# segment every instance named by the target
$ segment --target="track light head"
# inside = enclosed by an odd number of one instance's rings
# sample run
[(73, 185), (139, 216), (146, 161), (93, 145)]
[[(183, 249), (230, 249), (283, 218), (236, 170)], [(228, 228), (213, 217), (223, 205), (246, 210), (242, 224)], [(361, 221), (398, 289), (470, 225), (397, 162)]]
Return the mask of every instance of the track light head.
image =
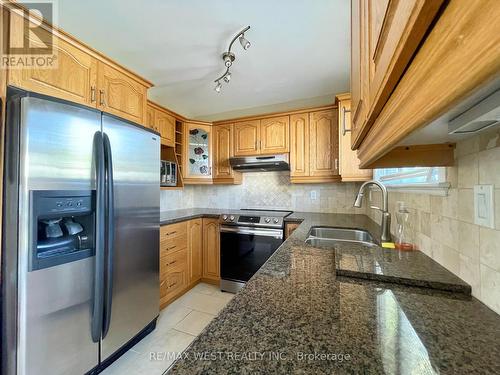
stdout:
[(220, 81), (217, 81), (217, 84), (215, 88), (213, 89), (218, 93), (222, 92), (221, 91), (222, 85)]
[(231, 52), (224, 52), (222, 55), (223, 60), (226, 67), (229, 68), (232, 64), (235, 59), (235, 55)]
[(223, 78), (226, 83), (229, 83), (231, 78), (231, 73), (228, 71), (226, 75), (223, 77), (225, 78)]
[(239, 37), (239, 41), (244, 50), (248, 50), (250, 48), (251, 44), (244, 36), (244, 34), (243, 34)]

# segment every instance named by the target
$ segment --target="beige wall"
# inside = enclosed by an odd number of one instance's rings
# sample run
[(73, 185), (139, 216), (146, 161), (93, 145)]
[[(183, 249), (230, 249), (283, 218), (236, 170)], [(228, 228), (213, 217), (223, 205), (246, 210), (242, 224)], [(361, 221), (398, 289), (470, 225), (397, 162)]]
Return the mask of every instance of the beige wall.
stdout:
[[(250, 208), (285, 209), (296, 211), (354, 213), (363, 211), (353, 208), (353, 203), (359, 184), (355, 183), (311, 184), (290, 184), (289, 172), (265, 172), (261, 173), (246, 173), (243, 177), (243, 183), (239, 185), (208, 185), (186, 186), (183, 191), (162, 191), (161, 198), (161, 210), (197, 207), (208, 208), (229, 208), (233, 209)], [(316, 199), (311, 199), (311, 191), (316, 192)]]
[[(411, 213), (413, 230), (417, 247), (467, 282), (471, 284), (473, 295), (500, 314), (500, 130), (495, 130), (457, 143), (455, 167), (448, 168), (447, 173), (451, 188), (447, 196), (433, 196), (426, 194), (418, 194), (390, 192), (389, 196), (390, 210), (393, 215), (392, 230), (395, 234), (396, 224), (395, 210), (397, 201), (404, 201), (408, 206)], [(473, 186), (477, 184), (493, 184), (495, 189), (495, 229), (484, 228), (474, 224)], [(368, 209), (367, 213), (373, 218), (378, 220), (378, 213)], [(372, 198), (377, 204), (380, 199), (380, 194), (374, 192)]]

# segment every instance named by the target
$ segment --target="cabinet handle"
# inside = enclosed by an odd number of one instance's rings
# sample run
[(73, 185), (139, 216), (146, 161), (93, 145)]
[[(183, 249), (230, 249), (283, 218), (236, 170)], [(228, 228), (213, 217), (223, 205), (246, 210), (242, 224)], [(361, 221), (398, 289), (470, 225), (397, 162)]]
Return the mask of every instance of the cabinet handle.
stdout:
[(167, 248), (167, 250), (171, 250), (176, 248), (177, 247), (175, 244), (174, 246)]
[(335, 158), (335, 170), (338, 170), (338, 160), (339, 159)]
[(170, 288), (178, 284), (177, 283), (177, 282), (174, 283), (169, 285), (168, 288)]
[(168, 265), (171, 265), (176, 263), (178, 261), (176, 260), (169, 262)]
[(258, 150), (258, 142), (256, 139), (255, 144), (255, 149)]
[(166, 234), (167, 236), (172, 235), (178, 232), (176, 231), (172, 231), (174, 232), (169, 232)]
[(106, 105), (105, 104), (105, 94), (104, 90), (100, 89), (102, 90), (99, 90), (100, 96), (100, 103), (98, 103), (102, 106)]
[(91, 103), (95, 102), (96, 100), (96, 90), (95, 86), (92, 86), (91, 89)]
[(347, 129), (346, 126), (346, 118), (345, 114), (351, 112), (351, 110), (348, 110), (344, 107), (342, 107), (342, 135), (345, 136), (347, 132), (351, 132), (351, 129)]

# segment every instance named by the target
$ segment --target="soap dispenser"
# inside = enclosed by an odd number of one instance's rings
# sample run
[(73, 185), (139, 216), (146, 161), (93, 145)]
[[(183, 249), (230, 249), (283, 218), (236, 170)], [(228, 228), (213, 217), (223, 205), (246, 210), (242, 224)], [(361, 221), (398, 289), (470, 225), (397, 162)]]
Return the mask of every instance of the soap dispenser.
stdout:
[(413, 238), (413, 233), (410, 215), (410, 212), (407, 208), (404, 202), (397, 202), (398, 207), (396, 212), (397, 226), (396, 238), (395, 245), (396, 249), (400, 250), (409, 251), (415, 249)]

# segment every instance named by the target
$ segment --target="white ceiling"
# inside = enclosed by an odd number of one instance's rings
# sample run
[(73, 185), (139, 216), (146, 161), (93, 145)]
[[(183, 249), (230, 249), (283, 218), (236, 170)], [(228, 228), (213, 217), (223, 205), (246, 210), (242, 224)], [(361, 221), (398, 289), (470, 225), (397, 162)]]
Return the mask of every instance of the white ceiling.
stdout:
[[(262, 110), (269, 112), (310, 105), (320, 105), (332, 103), (334, 94), (349, 91), (349, 21), (350, 17), (349, 0), (162, 0), (88, 0), (84, 1), (58, 0), (58, 18), (60, 27), (154, 83), (155, 87), (150, 90), (150, 98), (187, 117), (212, 120), (257, 113)], [(219, 77), (225, 70), (220, 54), (226, 50), (233, 36), (248, 24), (252, 28), (244, 35), (253, 45), (245, 52), (237, 41), (232, 48), (236, 55), (230, 84), (224, 86), (221, 94), (215, 93), (213, 80)]]

